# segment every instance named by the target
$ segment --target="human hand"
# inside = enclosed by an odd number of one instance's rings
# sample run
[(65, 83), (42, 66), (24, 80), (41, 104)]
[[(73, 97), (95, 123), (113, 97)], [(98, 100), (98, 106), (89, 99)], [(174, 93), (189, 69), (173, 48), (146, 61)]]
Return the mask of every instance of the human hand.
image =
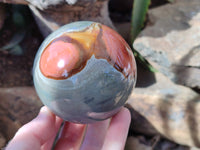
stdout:
[[(126, 108), (122, 108), (116, 115), (109, 119), (91, 124), (87, 125), (81, 124), (76, 124), (68, 122), (65, 122), (62, 133), (57, 142), (54, 149), (57, 150), (80, 150), (78, 149), (85, 150), (123, 150), (127, 136), (131, 118), (129, 112)], [(45, 106), (41, 108), (40, 112), (37, 117), (27, 124), (20, 128), (14, 137), (10, 142), (6, 148), (6, 150), (51, 150), (56, 136), (61, 124), (64, 121), (50, 112), (50, 110)]]

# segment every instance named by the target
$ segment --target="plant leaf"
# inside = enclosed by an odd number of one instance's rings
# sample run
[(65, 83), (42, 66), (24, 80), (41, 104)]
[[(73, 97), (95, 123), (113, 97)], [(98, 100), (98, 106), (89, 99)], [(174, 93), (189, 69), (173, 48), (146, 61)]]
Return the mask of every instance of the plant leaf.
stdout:
[(174, 3), (174, 0), (168, 0), (168, 2), (173, 3)]
[(18, 27), (23, 27), (25, 25), (25, 21), (23, 15), (19, 12), (15, 12), (13, 15), (13, 20), (14, 24)]
[(134, 0), (132, 13), (131, 24), (131, 43), (133, 43), (135, 39), (138, 35), (142, 28), (143, 27), (146, 16), (146, 14), (148, 10), (148, 8), (150, 4), (151, 0)]
[(10, 49), (9, 52), (10, 54), (17, 55), (18, 56), (23, 55), (23, 51), (20, 45), (16, 45)]
[[(149, 5), (150, 5), (151, 0), (134, 0), (132, 13), (131, 24), (131, 45), (132, 45), (134, 41), (140, 32), (142, 28), (144, 25), (145, 20)], [(158, 72), (158, 70), (153, 67), (140, 53), (133, 48), (133, 53), (135, 57), (144, 67), (145, 68), (152, 72)]]
[(143, 67), (154, 73), (159, 71), (151, 65), (139, 52), (134, 49), (133, 48), (133, 53), (137, 61), (138, 60), (143, 66)]
[(25, 8), (26, 7), (19, 5), (12, 5), (12, 9), (13, 13), (12, 16), (12, 20), (16, 27), (22, 29), (20, 28), (25, 28), (26, 26), (25, 13), (26, 15)]
[(3, 50), (8, 50), (16, 46), (17, 45), (24, 39), (26, 32), (25, 30), (19, 30), (21, 31), (16, 32), (13, 36), (12, 38), (7, 45), (6, 45), (1, 48), (0, 49)]

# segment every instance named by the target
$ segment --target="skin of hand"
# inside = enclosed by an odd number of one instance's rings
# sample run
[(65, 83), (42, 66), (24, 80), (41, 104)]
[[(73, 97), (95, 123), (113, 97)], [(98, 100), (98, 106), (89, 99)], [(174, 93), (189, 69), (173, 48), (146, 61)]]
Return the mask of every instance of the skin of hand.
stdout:
[[(130, 113), (128, 109), (123, 107), (118, 113), (111, 118), (103, 121), (101, 121), (91, 124), (86, 125), (82, 124), (78, 124), (67, 122), (65, 122), (62, 129), (62, 133), (59, 138), (53, 150), (123, 150), (125, 145), (131, 119)], [(56, 136), (61, 124), (63, 121), (62, 119), (56, 116), (45, 106), (43, 106), (40, 111), (37, 117), (30, 122), (21, 127), (17, 132), (13, 138), (9, 143), (5, 149), (8, 150), (51, 150)]]

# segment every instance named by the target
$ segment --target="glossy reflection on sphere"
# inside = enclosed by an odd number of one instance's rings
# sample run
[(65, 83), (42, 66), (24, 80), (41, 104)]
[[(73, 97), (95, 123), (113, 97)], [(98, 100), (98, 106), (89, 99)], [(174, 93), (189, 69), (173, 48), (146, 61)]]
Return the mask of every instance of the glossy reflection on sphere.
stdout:
[(81, 21), (65, 25), (46, 38), (39, 49), (36, 56), (33, 69), (33, 77), (36, 90), (43, 103), (52, 111), (57, 115), (67, 121), (78, 123), (90, 123), (108, 118), (115, 114), (126, 101), (131, 92), (134, 85), (135, 85), (136, 73), (136, 67), (135, 60), (130, 48), (123, 38), (118, 33), (106, 26), (95, 22), (85, 21)]

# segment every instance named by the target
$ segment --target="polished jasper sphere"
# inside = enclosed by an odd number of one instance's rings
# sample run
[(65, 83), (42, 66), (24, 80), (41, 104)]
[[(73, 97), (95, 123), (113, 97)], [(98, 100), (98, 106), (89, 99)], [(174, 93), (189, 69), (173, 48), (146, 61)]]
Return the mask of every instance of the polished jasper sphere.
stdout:
[(110, 28), (99, 23), (87, 21), (81, 21), (68, 24), (62, 27), (48, 36), (42, 44), (37, 53), (34, 64), (33, 71), (34, 85), (39, 96), (43, 103), (53, 112), (58, 116), (67, 121), (78, 123), (90, 123), (106, 119), (115, 114), (123, 106), (131, 92), (136, 80), (136, 66), (134, 57), (130, 48), (123, 38), (116, 32)]

